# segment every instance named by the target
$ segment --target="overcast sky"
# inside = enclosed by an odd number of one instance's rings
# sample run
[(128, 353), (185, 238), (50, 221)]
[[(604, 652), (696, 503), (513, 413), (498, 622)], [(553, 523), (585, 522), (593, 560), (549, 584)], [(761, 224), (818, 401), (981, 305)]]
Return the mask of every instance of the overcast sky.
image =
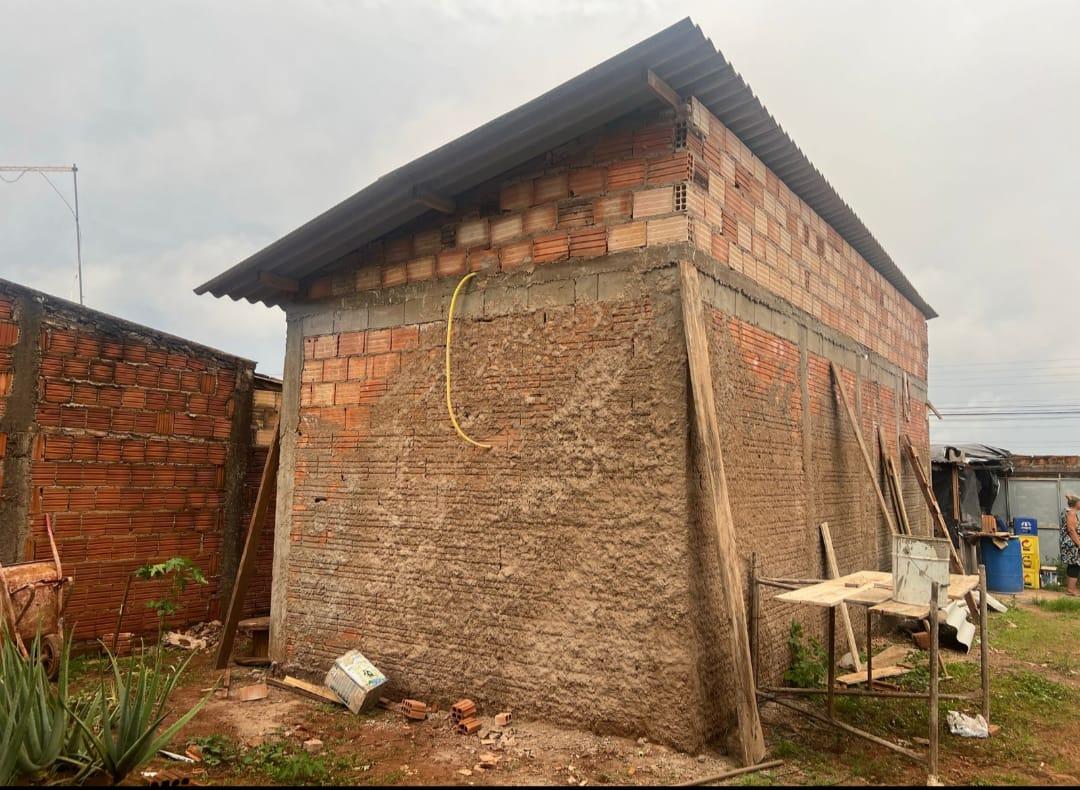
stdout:
[[(906, 2), (639, 2), (620, 0), (516, 2), (158, 2), (0, 2), (5, 31), (0, 57), (0, 164), (79, 164), (87, 305), (257, 360), (262, 373), (281, 372), (284, 316), (279, 310), (194, 295), (190, 290), (390, 170), (531, 98), (690, 14), (869, 227), (941, 317), (930, 322), (931, 398), (942, 411), (989, 405), (1006, 412), (1034, 404), (1079, 405), (1080, 270), (1074, 253), (1080, 204), (1075, 131), (1080, 125), (1080, 3)], [(74, 229), (66, 207), (40, 176), (27, 176), (15, 184), (0, 183), (0, 276), (65, 297), (74, 297)], [(932, 425), (934, 441), (983, 441), (1018, 451), (1080, 453), (1080, 417), (1058, 415), (974, 421), (959, 416)], [(70, 201), (70, 177), (53, 179)]]

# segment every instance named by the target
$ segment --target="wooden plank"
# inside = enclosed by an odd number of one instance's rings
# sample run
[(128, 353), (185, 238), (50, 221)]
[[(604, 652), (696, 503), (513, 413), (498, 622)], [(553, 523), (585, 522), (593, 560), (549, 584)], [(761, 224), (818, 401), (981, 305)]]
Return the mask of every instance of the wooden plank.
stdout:
[(938, 533), (948, 541), (952, 566), (954, 572), (966, 575), (966, 571), (953, 543), (942, 512), (934, 494), (924, 467), (908, 436), (904, 435), (902, 439), (902, 444), (914, 473), (917, 483), (930, 512), (934, 528)]
[(794, 590), (777, 595), (775, 599), (790, 603), (798, 603), (812, 605), (824, 608), (833, 608), (853, 597), (873, 588), (874, 582), (852, 587), (845, 584), (841, 579), (835, 580)]
[(884, 468), (886, 484), (890, 491), (891, 497), (901, 530), (905, 535), (912, 535), (910, 524), (903, 496), (903, 489), (897, 469), (883, 426), (879, 426), (878, 433), (879, 446)]
[[(875, 668), (872, 670), (874, 681), (906, 674), (912, 670), (907, 667), (894, 665)], [(863, 684), (867, 682), (867, 676), (865, 672), (853, 672), (848, 674), (842, 675), (836, 678), (837, 682), (847, 686)]]
[(646, 83), (650, 91), (660, 99), (674, 108), (678, 114), (683, 115), (686, 113), (686, 108), (685, 103), (677, 92), (666, 82), (650, 69), (646, 71)]
[(251, 578), (254, 572), (256, 558), (266, 518), (271, 502), (271, 494), (279, 465), (280, 435), (275, 425), (274, 434), (263, 469), (259, 488), (235, 582), (232, 589), (215, 664), (216, 669), (224, 669), (227, 665), (230, 657), (241, 612)]
[(919, 619), (926, 618), (931, 608), (929, 603), (920, 605), (904, 603), (891, 599), (872, 606), (871, 610), (876, 613), (908, 618)]
[[(861, 672), (862, 664), (860, 660), (858, 646), (854, 634), (849, 611), (845, 602), (839, 605), (843, 625), (850, 653), (852, 657), (855, 670)], [(829, 527), (827, 522), (822, 522), (819, 528), (821, 533), (826, 561), (826, 568), (831, 578), (838, 578), (840, 574)]]
[(296, 279), (285, 277), (271, 272), (263, 271), (258, 272), (258, 279), (259, 283), (276, 290), (288, 293), (298, 293), (300, 290), (300, 282)]
[(742, 584), (737, 565), (738, 554), (721, 446), (697, 267), (685, 260), (679, 262), (683, 324), (691, 385), (694, 419), (702, 456), (702, 464), (706, 485), (706, 506), (710, 509), (716, 532), (720, 578), (728, 624), (730, 664), (722, 669), (732, 672), (732, 684), (738, 723), (738, 739), (741, 761), (746, 766), (760, 762), (766, 751), (756, 696)]
[(841, 373), (839, 367), (833, 361), (831, 368), (837, 391), (852, 428), (854, 432), (863, 457), (866, 470), (873, 485), (880, 510), (893, 535), (897, 536), (898, 532), (878, 481), (878, 477), (861, 433), (857, 418), (848, 400), (843, 387)]
[(267, 677), (266, 682), (273, 686), (289, 690), (319, 701), (339, 705), (344, 705), (343, 701), (331, 690), (326, 687), (304, 681), (298, 678), (286, 675), (282, 680)]

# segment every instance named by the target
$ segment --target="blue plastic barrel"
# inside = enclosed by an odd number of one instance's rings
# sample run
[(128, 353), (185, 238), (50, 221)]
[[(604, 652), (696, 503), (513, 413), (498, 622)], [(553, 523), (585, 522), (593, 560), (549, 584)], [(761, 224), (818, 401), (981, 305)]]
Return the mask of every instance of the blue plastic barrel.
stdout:
[(987, 586), (990, 591), (1002, 593), (1018, 593), (1023, 591), (1024, 585), (1020, 541), (1017, 537), (1008, 538), (1006, 548), (999, 548), (992, 538), (983, 538), (980, 542), (982, 561), (986, 568)]
[(1015, 534), (1020, 535), (1024, 534), (1031, 535), (1038, 535), (1038, 524), (1036, 518), (1026, 517), (1016, 517), (1014, 520), (1014, 530)]

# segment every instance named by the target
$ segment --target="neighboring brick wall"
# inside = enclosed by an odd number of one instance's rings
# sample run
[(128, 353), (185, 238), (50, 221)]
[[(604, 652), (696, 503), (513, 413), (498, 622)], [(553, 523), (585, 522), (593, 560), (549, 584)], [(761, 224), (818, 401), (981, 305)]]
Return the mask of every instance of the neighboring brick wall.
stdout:
[[(15, 375), (36, 375), (32, 406), (18, 431), (29, 436), (29, 475), (20, 485), (26, 486), (25, 524), (4, 523), (6, 536), (19, 535), (17, 559), (52, 559), (44, 519), (50, 513), (61, 561), (76, 583), (64, 617), (78, 640), (112, 635), (127, 576), (138, 566), (180, 555), (191, 559), (205, 572), (210, 584), (189, 586), (173, 623), (183, 624), (219, 616), (221, 559), (226, 546), (229, 478), (246, 474), (244, 467), (230, 468), (232, 422), (240, 403), (251, 397), (251, 363), (7, 283), (0, 283), (0, 311), (5, 298), (40, 314), (40, 330), (22, 334), (31, 345)], [(127, 631), (145, 632), (156, 629), (156, 619), (145, 602), (162, 595), (162, 583), (134, 583), (122, 627)], [(247, 445), (243, 446), (240, 464), (248, 462)]]
[[(277, 424), (281, 401), (280, 382), (271, 382), (265, 379), (257, 379), (253, 394), (251, 460), (248, 465), (244, 481), (244, 502), (242, 526), (242, 533), (246, 535), (262, 478), (262, 474), (273, 432)], [(248, 587), (242, 616), (247, 617), (267, 615), (270, 611), (270, 599), (272, 582), (275, 517), (275, 509), (272, 505), (267, 512), (256, 561), (256, 569)], [(272, 481), (272, 488), (269, 494), (271, 504), (276, 500), (276, 475)]]

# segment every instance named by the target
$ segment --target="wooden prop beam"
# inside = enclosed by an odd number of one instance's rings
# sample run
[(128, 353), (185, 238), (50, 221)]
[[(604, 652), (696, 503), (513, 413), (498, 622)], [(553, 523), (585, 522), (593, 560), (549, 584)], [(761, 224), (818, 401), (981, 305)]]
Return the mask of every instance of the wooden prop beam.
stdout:
[(665, 81), (650, 69), (646, 71), (646, 84), (650, 91), (660, 99), (674, 108), (679, 115), (685, 113), (685, 104), (679, 94)]
[(426, 189), (419, 187), (414, 187), (413, 192), (414, 199), (419, 203), (431, 209), (444, 214), (453, 214), (456, 209), (456, 204), (454, 200), (450, 199)]
[(897, 535), (898, 531), (879, 483), (877, 474), (861, 432), (857, 418), (844, 391), (840, 369), (835, 362), (831, 364), (831, 370), (840, 401), (845, 411), (858, 443), (864, 462), (866, 470), (873, 485), (880, 510), (892, 534)]
[(963, 562), (956, 550), (948, 531), (945, 519), (935, 496), (923, 465), (908, 436), (904, 435), (902, 439), (902, 444), (914, 473), (917, 483), (930, 512), (934, 530), (948, 540), (953, 573), (967, 574)]
[(903, 498), (903, 491), (895, 460), (889, 447), (888, 440), (883, 427), (879, 425), (878, 434), (879, 446), (885, 474), (886, 484), (889, 489), (901, 530), (906, 535), (912, 535), (910, 522), (906, 509), (906, 505)]
[(728, 633), (731, 664), (722, 668), (731, 674), (737, 719), (740, 756), (743, 765), (759, 764), (766, 751), (757, 702), (743, 590), (737, 564), (738, 554), (722, 454), (698, 272), (692, 262), (679, 261), (682, 314), (692, 394), (694, 419), (699, 442), (706, 487), (706, 505), (710, 510), (715, 527), (719, 552), (718, 561), (725, 608), (729, 626)]
[(260, 284), (274, 289), (280, 291), (290, 293), (298, 293), (300, 290), (300, 282), (296, 279), (285, 277), (271, 272), (263, 271), (258, 272), (258, 280)]
[[(842, 602), (839, 606), (850, 654), (852, 655), (855, 671), (861, 674), (862, 670), (862, 664), (860, 660), (858, 647), (854, 633), (847, 604)], [(820, 528), (829, 578), (838, 578), (840, 574), (829, 527), (827, 522), (821, 522)]]
[(256, 500), (236, 578), (231, 593), (229, 605), (223, 628), (215, 663), (216, 669), (224, 669), (229, 662), (237, 628), (247, 591), (254, 571), (255, 562), (267, 514), (272, 503), (271, 493), (278, 469), (280, 454), (279, 426), (275, 425), (272, 439), (262, 473)]

